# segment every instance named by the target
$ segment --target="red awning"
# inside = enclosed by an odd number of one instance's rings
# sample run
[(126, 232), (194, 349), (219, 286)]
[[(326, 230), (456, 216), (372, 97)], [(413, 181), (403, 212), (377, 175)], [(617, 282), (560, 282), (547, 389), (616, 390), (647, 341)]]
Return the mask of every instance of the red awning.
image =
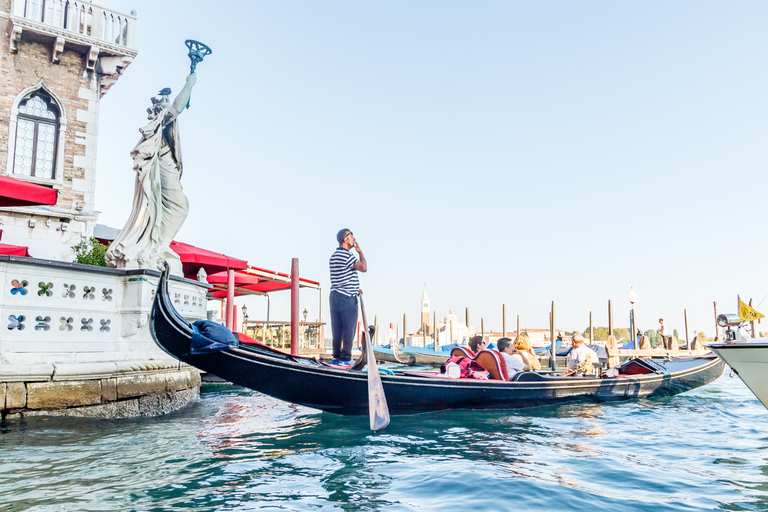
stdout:
[[(289, 274), (255, 267), (249, 266), (245, 269), (235, 272), (235, 296), (252, 294), (259, 295), (275, 291), (291, 289), (291, 279)], [(214, 285), (212, 292), (212, 298), (227, 298), (227, 285), (226, 272), (212, 276), (208, 276), (208, 282)], [(314, 288), (319, 290), (321, 287), (320, 282), (299, 278), (299, 288)]]
[(241, 270), (247, 268), (247, 261), (235, 258), (180, 242), (172, 241), (170, 245), (171, 249), (178, 254), (181, 260), (184, 274), (187, 278), (195, 279), (200, 268), (204, 268), (207, 274), (214, 274), (232, 269), (233, 270)]
[[(243, 273), (239, 271), (234, 271), (235, 285), (238, 286), (250, 285), (259, 283), (259, 277)], [(219, 284), (228, 285), (228, 272), (226, 271), (206, 276), (209, 284)]]
[(0, 176), (0, 207), (26, 206), (39, 205), (55, 205), (57, 201), (58, 192), (51, 188), (35, 184), (5, 176)]
[(0, 243), (0, 255), (26, 256), (28, 257), (31, 256), (28, 251), (28, 247)]

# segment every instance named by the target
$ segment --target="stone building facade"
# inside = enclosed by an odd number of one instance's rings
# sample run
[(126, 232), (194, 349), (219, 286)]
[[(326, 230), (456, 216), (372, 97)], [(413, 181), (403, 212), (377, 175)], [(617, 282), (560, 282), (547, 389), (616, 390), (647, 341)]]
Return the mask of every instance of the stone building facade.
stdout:
[(59, 198), (55, 206), (5, 208), (0, 211), (0, 226), (4, 243), (27, 246), (34, 257), (68, 261), (73, 259), (71, 246), (92, 235), (97, 218), (94, 198), (100, 99), (117, 80), (136, 55), (133, 41), (135, 13), (123, 14), (102, 7), (99, 2), (60, 0), (0, 0), (0, 102), (0, 173), (58, 190)]
[[(0, 207), (2, 243), (28, 247), (32, 257), (0, 255), (0, 416), (4, 418), (42, 414), (111, 417), (155, 415), (180, 407), (199, 396), (200, 372), (166, 355), (152, 340), (148, 322), (159, 273), (154, 270), (118, 270), (73, 263), (72, 246), (93, 235), (97, 217), (94, 198), (97, 169), (97, 149), (100, 101), (136, 56), (133, 40), (135, 13), (123, 14), (104, 8), (100, 1), (46, 0), (0, 0), (0, 175), (58, 190), (58, 200), (54, 206)], [(189, 320), (205, 319), (208, 284), (175, 277), (170, 284), (177, 309)]]

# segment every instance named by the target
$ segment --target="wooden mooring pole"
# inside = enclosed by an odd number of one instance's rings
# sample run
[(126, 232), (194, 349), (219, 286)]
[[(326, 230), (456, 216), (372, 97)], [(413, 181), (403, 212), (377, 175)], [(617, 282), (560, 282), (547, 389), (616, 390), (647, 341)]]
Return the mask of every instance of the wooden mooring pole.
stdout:
[(589, 333), (590, 345), (594, 344), (593, 343), (594, 337), (593, 320), (593, 316), (592, 311), (590, 311), (589, 318)]
[(299, 310), (300, 306), (299, 285), (299, 262), (298, 258), (292, 258), (291, 273), (291, 338), (290, 351), (292, 355), (298, 355), (299, 351)]
[(506, 304), (503, 304), (502, 309), (502, 335), (503, 337), (507, 337), (507, 319), (506, 308)]
[(436, 316), (436, 312), (437, 311), (433, 312), (433, 321), (432, 332), (434, 339), (435, 349), (437, 352), (438, 348), (438, 340)]
[(714, 308), (715, 329), (715, 341), (719, 341), (720, 337), (719, 336), (719, 326), (717, 320), (718, 315), (717, 310), (717, 302), (715, 301), (713, 302)]
[(555, 329), (556, 320), (555, 313), (556, 310), (555, 305), (555, 301), (552, 301), (551, 307), (550, 320), (550, 329), (551, 351), (550, 365), (552, 371), (556, 371), (556, 352)]
[(609, 336), (614, 334), (613, 331), (613, 320), (612, 303), (610, 299), (608, 302), (608, 330), (609, 330), (608, 334)]
[(684, 323), (685, 327), (686, 347), (689, 353), (691, 349), (689, 333), (689, 329), (688, 320), (687, 309), (684, 309)]

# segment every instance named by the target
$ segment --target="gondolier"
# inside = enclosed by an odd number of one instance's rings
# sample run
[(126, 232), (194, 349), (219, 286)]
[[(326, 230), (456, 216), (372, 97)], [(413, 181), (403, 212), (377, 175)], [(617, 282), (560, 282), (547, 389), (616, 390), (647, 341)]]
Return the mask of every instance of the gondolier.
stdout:
[[(357, 272), (367, 272), (367, 262), (352, 232), (345, 228), (336, 233), (339, 246), (332, 255), (329, 262), (331, 283), (330, 301), (332, 337), (332, 364), (351, 364), (351, 354), (358, 320), (357, 297), (361, 292)], [(357, 251), (358, 257), (354, 256), (351, 251), (352, 247)]]

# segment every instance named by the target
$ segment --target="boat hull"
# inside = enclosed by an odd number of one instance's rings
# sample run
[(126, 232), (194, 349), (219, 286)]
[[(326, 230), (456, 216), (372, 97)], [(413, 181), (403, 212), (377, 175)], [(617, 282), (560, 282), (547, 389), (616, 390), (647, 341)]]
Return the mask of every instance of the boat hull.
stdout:
[(385, 351), (373, 346), (376, 359), (380, 361), (403, 364), (415, 366), (441, 366), (446, 360), (450, 358), (450, 353), (446, 352), (405, 352), (399, 349), (396, 353), (392, 351)]
[[(415, 372), (400, 372), (394, 375), (380, 375), (391, 415), (399, 415), (451, 409), (512, 409), (580, 401), (602, 402), (673, 395), (711, 382), (722, 374), (724, 365), (720, 359), (713, 356), (707, 359), (680, 360), (667, 364), (668, 373), (631, 376), (608, 379), (547, 376), (525, 371), (516, 381), (510, 382), (492, 380), (446, 379)], [(189, 355), (192, 327), (174, 310), (165, 288), (165, 274), (162, 275), (150, 318), (150, 329), (158, 345), (169, 354), (199, 369), (237, 384), (285, 401), (343, 415), (367, 415), (369, 411), (367, 373), (333, 367), (308, 358), (292, 356), (261, 345), (248, 345), (203, 355)]]
[(728, 343), (716, 343), (707, 345), (728, 364), (766, 408), (768, 409), (768, 339), (756, 339), (751, 341)]

